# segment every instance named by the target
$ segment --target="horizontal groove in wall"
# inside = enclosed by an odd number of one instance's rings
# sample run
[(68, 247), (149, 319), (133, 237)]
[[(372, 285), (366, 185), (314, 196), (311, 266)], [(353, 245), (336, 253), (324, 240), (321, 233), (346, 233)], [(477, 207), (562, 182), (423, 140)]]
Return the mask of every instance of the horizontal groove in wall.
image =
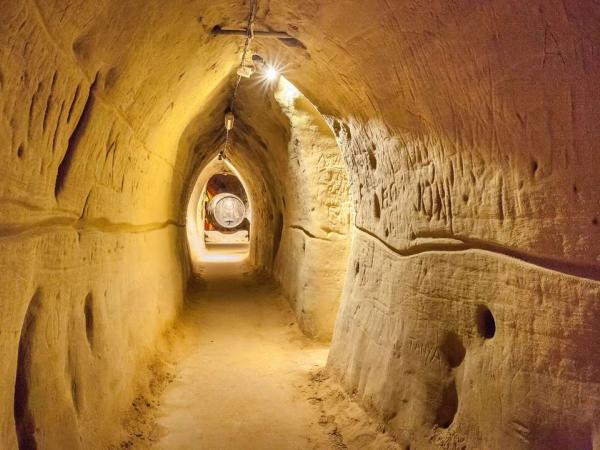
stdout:
[(530, 254), (522, 251), (510, 248), (491, 242), (476, 239), (452, 236), (441, 236), (429, 237), (427, 242), (412, 246), (406, 249), (399, 249), (391, 245), (372, 232), (355, 224), (355, 228), (365, 235), (375, 240), (392, 252), (401, 257), (410, 257), (430, 253), (444, 253), (474, 251), (479, 251), (498, 256), (502, 256), (542, 269), (563, 275), (567, 275), (594, 281), (600, 281), (600, 267), (558, 260), (552, 258)]
[(163, 229), (172, 226), (183, 228), (185, 225), (173, 220), (161, 222), (142, 224), (134, 224), (119, 222), (112, 222), (107, 219), (103, 218), (80, 220), (74, 220), (69, 217), (55, 217), (33, 223), (18, 225), (14, 225), (0, 224), (0, 241), (9, 239), (34, 236), (54, 231), (70, 230), (79, 231), (96, 231), (104, 233), (126, 233), (130, 234), (150, 232)]
[(291, 225), (290, 228), (293, 229), (301, 231), (304, 234), (308, 237), (314, 239), (326, 241), (330, 241), (331, 240), (323, 237), (321, 237), (317, 236), (307, 230), (303, 227), (299, 225)]

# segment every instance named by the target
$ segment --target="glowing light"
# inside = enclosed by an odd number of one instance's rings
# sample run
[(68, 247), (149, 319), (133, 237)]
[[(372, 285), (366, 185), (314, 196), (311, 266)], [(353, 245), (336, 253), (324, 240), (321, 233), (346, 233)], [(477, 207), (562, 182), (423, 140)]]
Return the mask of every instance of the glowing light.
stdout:
[(282, 89), (284, 99), (287, 104), (292, 104), (301, 94), (299, 90), (290, 82), (286, 78), (282, 76), (280, 80), (280, 89)]
[(231, 131), (233, 129), (235, 118), (234, 114), (231, 112), (227, 112), (225, 115), (224, 121), (225, 123), (225, 127), (227, 131)]
[(204, 262), (218, 263), (227, 262), (240, 262), (245, 260), (248, 256), (248, 252), (236, 254), (231, 254), (215, 253), (215, 254), (207, 252), (201, 256), (201, 260)]
[(278, 70), (271, 66), (269, 66), (265, 71), (265, 78), (269, 81), (273, 81), (277, 78), (279, 74)]

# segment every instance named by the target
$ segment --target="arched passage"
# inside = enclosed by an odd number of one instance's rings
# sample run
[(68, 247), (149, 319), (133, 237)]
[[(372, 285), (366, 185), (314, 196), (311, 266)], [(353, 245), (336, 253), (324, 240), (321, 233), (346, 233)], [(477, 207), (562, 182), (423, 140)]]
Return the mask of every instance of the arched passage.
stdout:
[[(348, 253), (351, 237), (351, 203), (346, 166), (331, 126), (315, 107), (289, 80), (282, 76), (270, 84), (258, 87), (250, 83), (241, 90), (238, 122), (234, 138), (235, 146), (224, 160), (217, 158), (200, 164), (196, 170), (197, 175), (187, 205), (187, 237), (193, 264), (197, 264), (206, 253), (197, 216), (197, 205), (201, 203), (208, 180), (225, 167), (239, 177), (248, 193), (252, 214), (250, 231), (251, 265), (273, 272), (293, 307), (303, 331), (313, 338), (327, 341), (331, 338), (346, 273)], [(219, 255), (212, 254), (210, 259), (220, 260)], [(229, 255), (222, 260), (230, 260), (238, 257)]]
[[(200, 263), (208, 261), (243, 261), (248, 257), (250, 244), (250, 233), (252, 226), (252, 200), (246, 190), (246, 184), (236, 168), (228, 161), (215, 157), (199, 173), (191, 191), (187, 207), (186, 222), (186, 231), (188, 250), (194, 272)], [(230, 193), (242, 199), (243, 215), (232, 231), (219, 225), (214, 218), (208, 216), (210, 202), (216, 195)]]

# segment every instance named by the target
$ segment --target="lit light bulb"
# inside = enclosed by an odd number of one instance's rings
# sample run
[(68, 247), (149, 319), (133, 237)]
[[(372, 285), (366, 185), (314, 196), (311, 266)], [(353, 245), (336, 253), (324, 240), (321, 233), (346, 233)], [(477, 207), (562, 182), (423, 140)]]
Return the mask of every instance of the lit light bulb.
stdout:
[(270, 66), (266, 69), (265, 74), (265, 76), (267, 80), (272, 81), (276, 79), (278, 77), (279, 73), (274, 67)]

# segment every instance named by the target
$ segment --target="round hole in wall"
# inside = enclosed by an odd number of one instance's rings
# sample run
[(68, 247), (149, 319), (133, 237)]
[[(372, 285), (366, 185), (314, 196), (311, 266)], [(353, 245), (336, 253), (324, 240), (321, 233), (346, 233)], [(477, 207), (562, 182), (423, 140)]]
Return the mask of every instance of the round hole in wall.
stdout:
[(538, 162), (534, 160), (532, 160), (531, 163), (531, 170), (532, 176), (534, 176), (538, 170), (539, 166)]
[(598, 226), (598, 218), (594, 217), (592, 220), (592, 224), (596, 226), (597, 224)]
[(494, 317), (492, 313), (489, 308), (484, 305), (479, 305), (476, 312), (476, 321), (478, 333), (485, 339), (490, 339), (494, 337), (496, 330), (496, 326)]

